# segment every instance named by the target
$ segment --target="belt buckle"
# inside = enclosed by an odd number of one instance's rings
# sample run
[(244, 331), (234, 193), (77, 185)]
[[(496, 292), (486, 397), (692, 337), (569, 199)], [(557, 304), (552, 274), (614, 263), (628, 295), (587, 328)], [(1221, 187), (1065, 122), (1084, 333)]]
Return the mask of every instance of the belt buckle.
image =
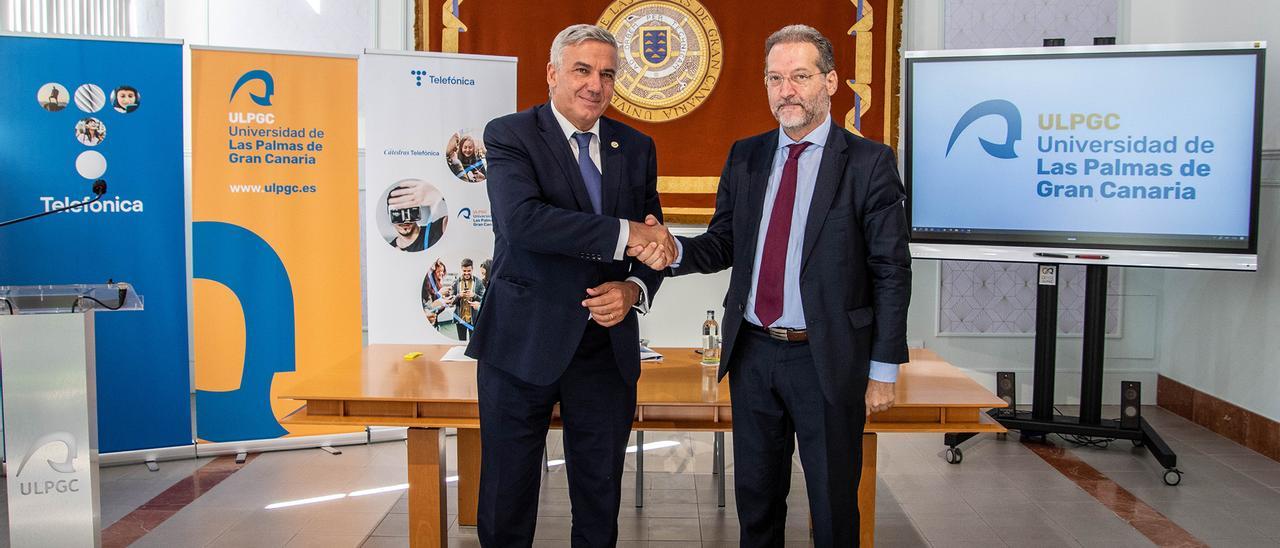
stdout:
[(770, 337), (776, 340), (784, 341), (789, 342), (789, 336), (788, 329), (784, 328), (772, 327), (767, 327), (767, 331)]

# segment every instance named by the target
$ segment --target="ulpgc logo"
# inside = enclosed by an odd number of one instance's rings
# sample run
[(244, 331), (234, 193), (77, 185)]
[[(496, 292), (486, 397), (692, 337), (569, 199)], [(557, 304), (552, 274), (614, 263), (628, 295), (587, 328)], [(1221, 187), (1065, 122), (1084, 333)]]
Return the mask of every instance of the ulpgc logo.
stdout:
[[(19, 491), (21, 495), (44, 495), (54, 493), (78, 492), (80, 479), (76, 478), (65, 479), (23, 480), (25, 472), (35, 472), (36, 468), (28, 469), (28, 465), (34, 456), (43, 449), (50, 446), (60, 446), (65, 455), (63, 460), (45, 459), (45, 463), (52, 470), (61, 474), (72, 474), (76, 472), (74, 462), (77, 452), (77, 446), (74, 436), (68, 432), (54, 432), (41, 437), (34, 442), (20, 463), (15, 478), (19, 483)], [(38, 461), (34, 466), (39, 467)]]
[(272, 75), (264, 70), (259, 69), (246, 72), (239, 78), (233, 87), (229, 101), (233, 101), (238, 91), (246, 84), (255, 81), (261, 81), (264, 89), (264, 95), (253, 94), (250, 90), (249, 95), (253, 102), (261, 106), (271, 106), (271, 98), (274, 93), (274, 80)]
[(965, 112), (958, 121), (951, 134), (947, 146), (946, 155), (948, 156), (958, 138), (971, 124), (980, 119), (989, 116), (995, 116), (1004, 120), (1006, 127), (1006, 138), (1004, 143), (995, 143), (979, 137), (979, 141), (984, 150), (993, 157), (1004, 159), (1010, 159), (1018, 157), (1014, 146), (1017, 140), (1021, 140), (1022, 126), (1020, 111), (1013, 103), (1002, 99), (992, 99), (976, 104)]
[(468, 222), (474, 227), (492, 227), (492, 215), (489, 209), (474, 209), (467, 207), (463, 207), (458, 212), (457, 217)]
[[(263, 107), (272, 107), (271, 99), (275, 92), (274, 78), (267, 70), (256, 69), (244, 73), (236, 82), (231, 91), (229, 102), (234, 102), (238, 92), (244, 87), (252, 102)], [(271, 112), (228, 111), (228, 122), (232, 124), (261, 124), (270, 125), (275, 123), (275, 114)], [(252, 82), (261, 82), (262, 96), (253, 92), (258, 86), (245, 87)]]

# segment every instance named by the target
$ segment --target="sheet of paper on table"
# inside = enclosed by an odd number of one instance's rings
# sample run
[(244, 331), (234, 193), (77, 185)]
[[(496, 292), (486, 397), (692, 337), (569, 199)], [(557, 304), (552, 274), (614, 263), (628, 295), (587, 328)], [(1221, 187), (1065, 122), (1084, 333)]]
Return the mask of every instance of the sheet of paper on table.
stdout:
[(450, 348), (439, 361), (446, 362), (475, 362), (476, 360), (465, 355), (466, 345), (461, 345)]
[(641, 361), (662, 361), (663, 357), (662, 355), (643, 345), (640, 345), (640, 353)]

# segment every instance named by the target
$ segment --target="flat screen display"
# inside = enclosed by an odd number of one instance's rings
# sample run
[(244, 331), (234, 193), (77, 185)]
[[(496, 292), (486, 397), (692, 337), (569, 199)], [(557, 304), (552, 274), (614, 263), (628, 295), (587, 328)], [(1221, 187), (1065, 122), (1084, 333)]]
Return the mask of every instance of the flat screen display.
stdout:
[(904, 157), (913, 248), (918, 257), (1043, 261), (1047, 258), (1129, 265), (1256, 270), (1264, 43), (1124, 47), (1050, 48), (907, 53), (906, 63)]

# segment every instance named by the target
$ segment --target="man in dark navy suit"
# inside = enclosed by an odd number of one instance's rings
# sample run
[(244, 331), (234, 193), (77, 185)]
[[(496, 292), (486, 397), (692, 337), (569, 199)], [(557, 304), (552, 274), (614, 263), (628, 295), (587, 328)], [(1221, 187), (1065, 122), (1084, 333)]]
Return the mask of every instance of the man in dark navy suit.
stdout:
[(477, 359), (482, 451), (478, 517), (479, 538), (483, 546), (530, 546), (534, 534), (544, 445), (554, 405), (559, 403), (573, 519), (573, 546), (613, 546), (616, 542), (623, 462), (635, 410), (636, 383), (640, 373), (637, 310), (646, 311), (662, 277), (625, 253), (633, 245), (657, 265), (674, 257), (674, 240), (660, 222), (655, 146), (650, 138), (619, 122), (601, 117), (612, 97), (618, 59), (617, 41), (606, 29), (577, 24), (562, 31), (553, 42), (547, 73), (550, 102), (491, 121), (483, 133), (488, 154), (488, 189), (494, 216), (495, 248), (490, 283), (467, 354)]
[[(733, 267), (725, 303), (723, 351), (719, 374), (731, 373), (736, 494), (742, 546), (782, 546), (792, 454), (798, 438), (816, 546), (856, 546), (859, 540), (857, 499), (864, 417), (892, 406), (898, 365), (909, 360), (905, 336), (911, 281), (903, 189), (890, 147), (857, 136), (830, 121), (830, 98), (839, 86), (831, 43), (811, 26), (795, 25), (781, 29), (767, 40), (764, 84), (779, 128), (734, 143), (720, 180), (715, 212), (705, 235), (679, 239), (674, 274), (709, 273)], [(627, 252), (652, 265), (659, 252), (637, 246)]]

